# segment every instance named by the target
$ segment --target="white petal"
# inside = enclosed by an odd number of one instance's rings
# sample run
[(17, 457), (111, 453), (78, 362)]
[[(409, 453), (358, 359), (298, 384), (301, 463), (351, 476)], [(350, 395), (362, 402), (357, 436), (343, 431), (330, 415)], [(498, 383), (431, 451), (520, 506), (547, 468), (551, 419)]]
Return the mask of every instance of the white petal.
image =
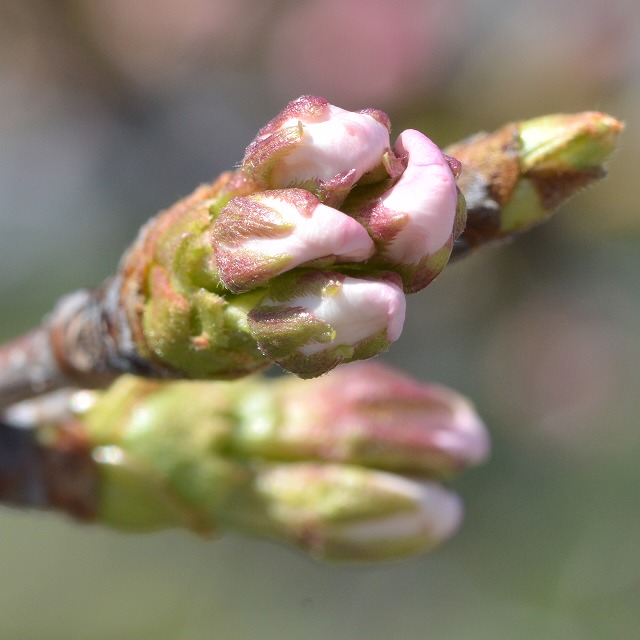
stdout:
[(421, 133), (414, 130), (406, 130), (398, 138), (396, 145), (396, 153), (401, 156), (408, 155), (408, 166), (395, 186), (382, 197), (382, 204), (389, 209), (406, 213), (409, 217), (409, 222), (394, 238), (387, 248), (387, 255), (395, 262), (402, 264), (412, 264), (429, 255), (433, 255), (449, 241), (454, 225), (457, 203), (457, 193), (455, 179), (451, 170), (438, 147)]
[(289, 303), (307, 308), (315, 317), (328, 323), (336, 333), (335, 339), (331, 344), (319, 343), (312, 343), (301, 348), (301, 352), (306, 355), (311, 355), (326, 349), (342, 345), (354, 345), (365, 339), (386, 331), (387, 339), (392, 342), (398, 339), (402, 331), (405, 315), (406, 303), (403, 291), (397, 286), (388, 282), (364, 280), (347, 277), (335, 293), (321, 297), (313, 296), (306, 296)]
[(287, 186), (307, 180), (318, 178), (326, 181), (355, 169), (354, 183), (365, 173), (380, 165), (384, 153), (390, 146), (389, 133), (386, 127), (368, 114), (353, 113), (331, 106), (331, 117), (326, 121), (303, 124), (303, 138), (295, 149), (279, 162), (272, 175), (274, 186)]
[(348, 525), (343, 531), (341, 536), (354, 542), (369, 543), (376, 541), (400, 541), (404, 539), (423, 538), (427, 544), (435, 544), (451, 536), (460, 526), (463, 516), (463, 507), (459, 496), (434, 482), (409, 480), (400, 476), (378, 472), (376, 476), (376, 483), (380, 488), (409, 498), (415, 505), (414, 509), (385, 517)]
[(287, 264), (287, 270), (319, 258), (335, 256), (343, 261), (356, 262), (366, 260), (374, 253), (375, 247), (365, 228), (352, 218), (336, 209), (320, 204), (315, 209), (310, 217), (302, 216), (295, 206), (280, 198), (264, 196), (263, 200), (264, 204), (276, 210), (283, 218), (295, 227), (288, 236), (274, 238), (264, 237), (253, 238), (243, 243), (243, 249), (263, 255), (274, 256), (285, 254), (291, 256), (292, 260)]

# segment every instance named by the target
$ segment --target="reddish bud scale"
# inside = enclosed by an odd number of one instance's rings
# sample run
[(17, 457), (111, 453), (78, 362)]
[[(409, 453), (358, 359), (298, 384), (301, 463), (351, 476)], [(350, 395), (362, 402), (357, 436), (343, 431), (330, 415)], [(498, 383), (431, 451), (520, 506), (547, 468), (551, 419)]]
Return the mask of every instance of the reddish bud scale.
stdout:
[(346, 262), (361, 261), (373, 254), (374, 246), (365, 229), (351, 218), (339, 211), (322, 204), (316, 196), (302, 189), (279, 189), (260, 192), (249, 196), (232, 199), (213, 224), (212, 237), (220, 279), (227, 288), (235, 292), (247, 291), (267, 284), (272, 278), (296, 267), (312, 262), (317, 265), (329, 266), (337, 261)]

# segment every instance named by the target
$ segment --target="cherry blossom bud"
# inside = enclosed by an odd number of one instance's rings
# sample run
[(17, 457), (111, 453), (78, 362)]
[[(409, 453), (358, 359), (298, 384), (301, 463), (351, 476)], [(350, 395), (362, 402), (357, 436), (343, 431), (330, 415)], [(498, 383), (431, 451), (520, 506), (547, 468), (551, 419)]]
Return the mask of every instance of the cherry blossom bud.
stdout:
[[(278, 464), (259, 470), (255, 482), (255, 492), (260, 498), (259, 504), (269, 504), (271, 536), (287, 539), (301, 547), (318, 559), (338, 561), (375, 561), (388, 560), (430, 550), (449, 537), (458, 529), (463, 517), (462, 501), (458, 495), (434, 482), (417, 480), (362, 467), (311, 463)], [(233, 514), (246, 530), (252, 525), (258, 532), (261, 524), (253, 514)]]
[[(277, 398), (281, 404), (275, 421), (245, 419), (235, 436), (237, 449), (244, 455), (277, 458), (289, 460), (318, 458), (414, 475), (439, 476), (447, 477), (468, 467), (485, 461), (489, 454), (490, 446), (489, 434), (473, 406), (465, 397), (441, 385), (423, 383), (389, 367), (372, 361), (343, 366), (311, 383), (293, 378), (282, 380), (277, 388)], [(255, 410), (255, 405), (248, 405), (247, 411)]]
[(464, 201), (458, 192), (454, 172), (460, 167), (446, 158), (435, 144), (420, 132), (413, 130), (406, 130), (399, 136), (394, 149), (397, 156), (406, 163), (406, 167), (399, 179), (390, 189), (355, 213), (354, 217), (366, 227), (379, 247), (379, 258), (382, 264), (397, 271), (402, 276), (406, 292), (414, 292), (426, 286), (444, 267), (450, 254), (453, 242), (464, 226)]
[[(40, 432), (38, 458), (49, 450), (58, 458), (77, 442), (73, 467), (84, 473), (71, 489), (73, 497), (80, 493), (96, 521), (125, 530), (150, 531), (168, 527), (185, 528), (203, 535), (235, 530), (291, 544), (318, 559), (371, 562), (392, 560), (431, 550), (459, 528), (463, 512), (460, 497), (437, 482), (485, 459), (489, 447), (486, 429), (468, 401), (449, 389), (415, 380), (384, 365), (368, 362), (342, 367), (314, 381), (287, 376), (268, 379), (255, 376), (232, 382), (156, 381), (122, 375), (106, 392), (72, 394), (64, 399), (31, 401), (6, 417), (22, 422), (21, 431)], [(77, 513), (76, 502), (59, 500), (51, 505)], [(42, 420), (47, 427), (24, 429)]]
[(388, 117), (382, 112), (372, 109), (352, 112), (336, 107), (319, 97), (303, 96), (287, 105), (281, 113), (260, 130), (257, 137), (247, 148), (242, 165), (245, 174), (263, 188), (303, 187), (315, 193), (325, 202), (337, 207), (353, 185), (364, 176), (373, 173), (386, 175), (383, 164), (385, 155), (390, 149)]
[(249, 328), (261, 351), (284, 368), (304, 378), (316, 377), (342, 363), (373, 357), (386, 349), (401, 335), (405, 314), (405, 299), (396, 274), (387, 274), (381, 279), (357, 278), (330, 271), (311, 271), (282, 277), (271, 284), (269, 292), (260, 305), (251, 310), (248, 316)]
[(233, 198), (222, 211), (213, 225), (212, 238), (220, 280), (229, 289), (235, 292), (243, 292), (265, 284), (273, 277), (314, 260), (314, 266), (330, 267), (338, 258), (341, 263), (364, 261), (374, 253), (374, 245), (365, 228), (344, 213), (320, 203), (319, 199), (308, 191), (293, 188), (259, 192), (250, 196)]

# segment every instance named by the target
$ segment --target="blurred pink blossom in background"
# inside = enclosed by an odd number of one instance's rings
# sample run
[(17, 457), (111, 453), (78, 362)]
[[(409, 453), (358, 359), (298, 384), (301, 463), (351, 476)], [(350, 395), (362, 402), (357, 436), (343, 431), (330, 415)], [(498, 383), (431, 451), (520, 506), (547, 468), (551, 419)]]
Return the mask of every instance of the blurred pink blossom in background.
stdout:
[(247, 0), (140, 0), (85, 0), (79, 4), (79, 16), (105, 54), (134, 81), (144, 86), (179, 82), (199, 70), (203, 72), (211, 66), (251, 55), (256, 41), (260, 41), (260, 31), (274, 3), (270, 0), (255, 2)]
[(269, 34), (267, 54), (267, 71), (270, 81), (285, 95), (315, 93), (347, 108), (370, 103), (382, 108), (397, 106), (427, 91), (438, 81), (459, 38), (464, 17), (460, 14), (461, 4), (416, 0), (356, 0), (349, 2), (338, 0), (305, 0), (291, 5)]

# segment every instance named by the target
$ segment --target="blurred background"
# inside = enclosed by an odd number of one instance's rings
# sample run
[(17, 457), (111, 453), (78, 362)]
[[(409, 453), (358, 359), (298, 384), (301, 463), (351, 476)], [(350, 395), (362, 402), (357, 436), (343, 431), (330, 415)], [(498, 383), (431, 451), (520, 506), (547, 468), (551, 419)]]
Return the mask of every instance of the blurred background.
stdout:
[(491, 430), (494, 446), (492, 460), (453, 483), (465, 500), (468, 515), (460, 533), (432, 555), (375, 568), (325, 566), (271, 543), (229, 535), (210, 543), (178, 531), (136, 536), (77, 525), (58, 516), (0, 509), (0, 637), (16, 640), (252, 638), (490, 640), (633, 638), (640, 628), (640, 447), (639, 216), (637, 168), (640, 164), (640, 8), (635, 0), (469, 0), (296, 0), (0, 0), (0, 339), (7, 339), (35, 325), (60, 295), (74, 288), (96, 286), (113, 271), (120, 255), (146, 218), (239, 161), (256, 130), (298, 94), (318, 94), (345, 108), (377, 107), (389, 113), (396, 133), (408, 126), (421, 129), (441, 145), (509, 121), (554, 112), (603, 110), (628, 123), (607, 181), (571, 200), (551, 222), (508, 245), (488, 249), (452, 265), (429, 288), (410, 299), (405, 334), (384, 358), (419, 378), (446, 383), (473, 398)]

